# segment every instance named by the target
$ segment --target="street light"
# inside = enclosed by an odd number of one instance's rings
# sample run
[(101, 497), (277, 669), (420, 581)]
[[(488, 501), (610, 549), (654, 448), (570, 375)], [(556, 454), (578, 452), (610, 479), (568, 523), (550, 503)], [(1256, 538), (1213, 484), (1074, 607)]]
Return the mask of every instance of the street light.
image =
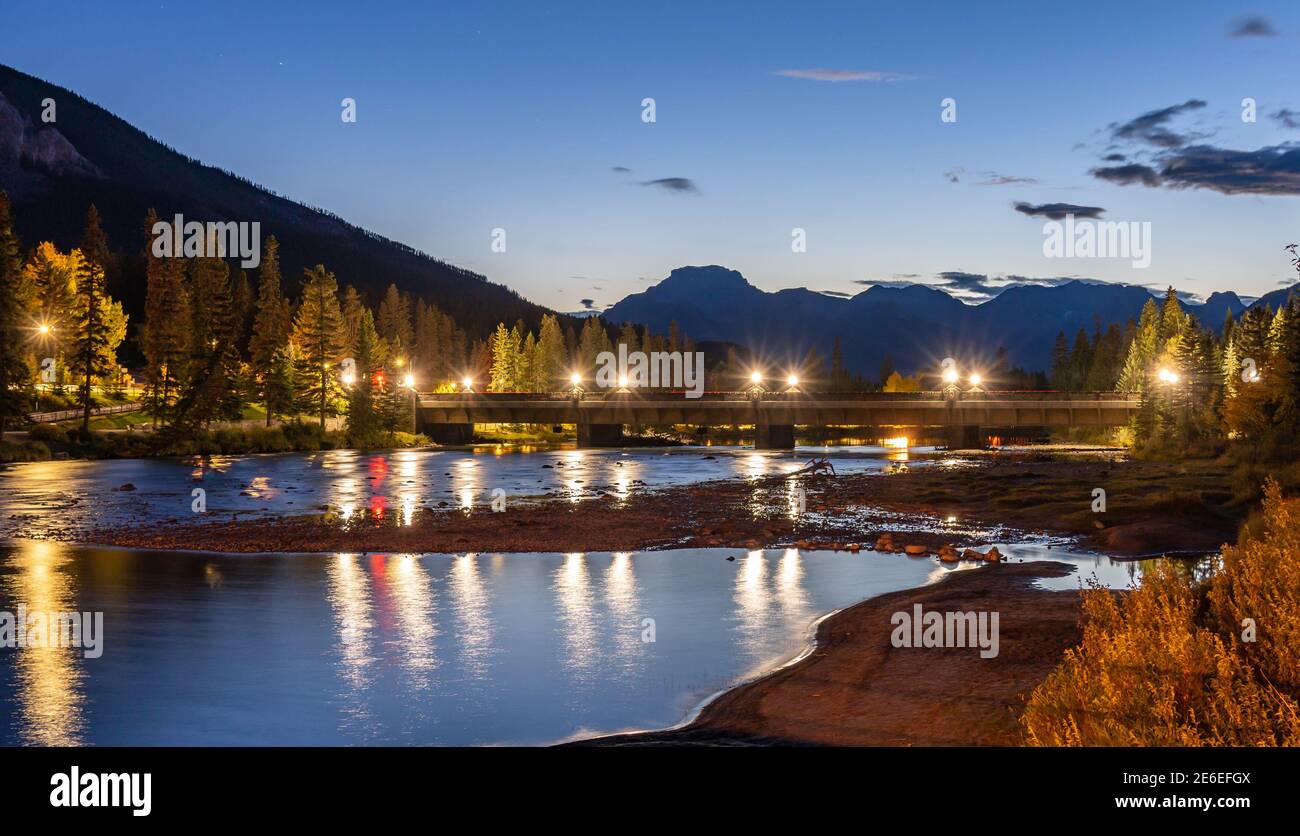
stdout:
[(979, 387), (982, 382), (982, 376), (978, 373), (972, 373), (969, 377), (969, 382), (972, 387)]
[(352, 372), (347, 372), (342, 375), (341, 379), (344, 385), (349, 386), (353, 385), (355, 382), (355, 376)]
[(762, 373), (756, 370), (750, 374), (750, 379), (753, 384), (760, 384), (762, 381)]
[(955, 384), (959, 378), (958, 372), (955, 365), (947, 368), (943, 374), (943, 382), (950, 384)]
[(462, 380), (463, 390), (466, 392), (471, 392), (473, 384), (473, 379), (467, 376)]
[(415, 384), (415, 379), (412, 373), (407, 373), (404, 377), (404, 385), (408, 388), (413, 389)]
[(574, 371), (570, 376), (570, 381), (572, 385), (576, 387), (580, 384), (582, 379), (580, 374)]
[(787, 381), (788, 385), (793, 388), (797, 386), (799, 382), (799, 378), (797, 374), (792, 373), (788, 376)]
[(53, 330), (51, 326), (45, 323), (41, 323), (38, 327), (38, 333), (43, 336), (50, 334)]
[(1161, 368), (1158, 373), (1158, 379), (1163, 382), (1169, 384), (1174, 384), (1178, 383), (1180, 378), (1177, 373), (1167, 368)]

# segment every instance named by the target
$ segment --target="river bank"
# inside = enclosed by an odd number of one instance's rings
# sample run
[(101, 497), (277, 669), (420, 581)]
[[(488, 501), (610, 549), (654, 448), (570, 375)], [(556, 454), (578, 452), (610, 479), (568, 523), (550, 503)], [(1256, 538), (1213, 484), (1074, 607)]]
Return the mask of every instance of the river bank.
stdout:
[[(814, 649), (801, 660), (727, 692), (708, 703), (693, 721), (678, 729), (595, 738), (571, 744), (582, 746), (628, 746), (669, 745), (1008, 746), (1022, 743), (1019, 719), (1026, 697), (1058, 664), (1066, 649), (1079, 644), (1081, 597), (1078, 591), (1047, 591), (1033, 586), (1038, 578), (1061, 577), (1073, 572), (1068, 564), (1044, 561), (991, 566), (951, 573), (940, 583), (878, 596), (834, 614), (820, 623)], [(916, 605), (926, 611), (999, 613), (998, 655), (984, 659), (977, 647), (895, 648), (890, 641), (894, 613), (911, 613)]]
[(685, 547), (712, 547), (870, 550), (882, 533), (893, 533), (895, 545), (976, 547), (1027, 535), (1075, 537), (1080, 546), (1117, 555), (1212, 551), (1234, 538), (1245, 509), (1224, 486), (1223, 468), (1214, 462), (1148, 463), (1113, 455), (1000, 454), (968, 456), (942, 455), (921, 468), (900, 463), (881, 473), (775, 475), (721, 480), (635, 492), (600, 491), (580, 499), (555, 494), (504, 501), (504, 510), (493, 512), (489, 506), (455, 507), (450, 502), (426, 503), (405, 514), (343, 513), (325, 506), (316, 513), (253, 518), (203, 515), (138, 525), (67, 532), (66, 538), (95, 544), (154, 549), (197, 549), (226, 552), (436, 552), (625, 551)]

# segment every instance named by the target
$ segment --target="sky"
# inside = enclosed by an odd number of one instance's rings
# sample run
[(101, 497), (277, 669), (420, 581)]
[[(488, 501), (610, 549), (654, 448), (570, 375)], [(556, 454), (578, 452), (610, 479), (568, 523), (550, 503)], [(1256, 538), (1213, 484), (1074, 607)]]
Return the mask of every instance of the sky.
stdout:
[[(850, 296), (874, 284), (927, 282), (975, 303), (1014, 283), (1083, 278), (1180, 289), (1200, 297), (1219, 290), (1255, 297), (1297, 279), (1283, 246), (1300, 239), (1300, 7), (1288, 2), (998, 3), (521, 3), (74, 3), (5, 1), (2, 62), (77, 92), (182, 152), (510, 286), (538, 304), (559, 310), (601, 309), (689, 264), (722, 264), (767, 290), (798, 286)], [(1150, 265), (1136, 268), (1132, 258), (1048, 258), (1043, 224), (1063, 210), (1105, 221), (1150, 223)], [(341, 120), (343, 98), (356, 101), (356, 123)], [(1246, 97), (1256, 100), (1256, 122), (1242, 121)], [(955, 100), (955, 121), (944, 121), (944, 99)], [(646, 98), (654, 99), (654, 121), (644, 119)]]

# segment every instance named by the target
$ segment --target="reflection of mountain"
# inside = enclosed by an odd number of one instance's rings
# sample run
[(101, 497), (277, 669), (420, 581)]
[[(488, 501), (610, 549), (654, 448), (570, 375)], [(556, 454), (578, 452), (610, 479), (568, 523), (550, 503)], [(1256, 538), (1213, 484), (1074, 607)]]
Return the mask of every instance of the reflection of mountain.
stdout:
[[(873, 377), (887, 352), (898, 367), (910, 372), (949, 356), (988, 361), (1004, 345), (1012, 363), (1031, 369), (1047, 369), (1055, 336), (1063, 330), (1071, 341), (1081, 327), (1091, 333), (1097, 316), (1105, 324), (1136, 319), (1152, 293), (1141, 287), (1076, 281), (1057, 286), (1029, 285), (1009, 288), (993, 299), (978, 305), (967, 305), (936, 288), (920, 285), (901, 287), (874, 286), (846, 300), (799, 288), (768, 293), (751, 285), (739, 272), (716, 266), (678, 268), (656, 286), (625, 298), (604, 313), (609, 322), (641, 322), (662, 333), (674, 319), (694, 340), (736, 342), (773, 361), (800, 356), (813, 346), (826, 358), (838, 336), (847, 367)], [(1206, 324), (1219, 328), (1228, 309), (1237, 315), (1246, 307), (1234, 293), (1216, 293), (1203, 303), (1185, 306)], [(1285, 299), (1285, 289), (1266, 296), (1260, 303), (1276, 305)]]
[[(79, 242), (88, 204), (96, 203), (112, 248), (123, 256), (112, 290), (133, 316), (142, 309), (144, 288), (143, 267), (137, 254), (144, 246), (143, 224), (146, 212), (152, 206), (164, 220), (180, 212), (189, 220), (260, 222), (262, 235), (277, 236), (286, 288), (295, 292), (303, 268), (321, 263), (377, 302), (389, 282), (424, 297), (450, 314), (473, 336), (483, 336), (499, 321), (511, 323), (520, 318), (535, 325), (544, 311), (501, 285), (350, 224), (336, 216), (283, 198), (232, 174), (198, 162), (159, 143), (120, 118), (62, 88), (0, 65), (0, 186), (13, 200), (18, 231), (26, 247), (46, 239), (66, 248)], [(57, 102), (56, 121), (48, 125), (41, 120), (43, 99)]]

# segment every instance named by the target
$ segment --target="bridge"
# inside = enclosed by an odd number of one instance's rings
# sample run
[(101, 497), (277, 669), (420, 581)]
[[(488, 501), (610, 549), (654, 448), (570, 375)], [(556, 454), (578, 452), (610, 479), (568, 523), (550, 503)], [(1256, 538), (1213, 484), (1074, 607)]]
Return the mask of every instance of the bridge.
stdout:
[(624, 426), (696, 425), (700, 426), (753, 425), (758, 449), (792, 449), (795, 427), (855, 426), (874, 428), (915, 428), (945, 434), (951, 449), (981, 447), (990, 431), (1039, 430), (1051, 428), (1123, 426), (1136, 414), (1140, 396), (1128, 393), (1102, 393), (945, 391), (894, 393), (717, 392), (690, 399), (681, 391), (634, 390), (598, 393), (484, 393), (418, 394), (415, 427), (439, 443), (468, 443), (476, 423), (576, 425), (579, 447), (621, 446)]

